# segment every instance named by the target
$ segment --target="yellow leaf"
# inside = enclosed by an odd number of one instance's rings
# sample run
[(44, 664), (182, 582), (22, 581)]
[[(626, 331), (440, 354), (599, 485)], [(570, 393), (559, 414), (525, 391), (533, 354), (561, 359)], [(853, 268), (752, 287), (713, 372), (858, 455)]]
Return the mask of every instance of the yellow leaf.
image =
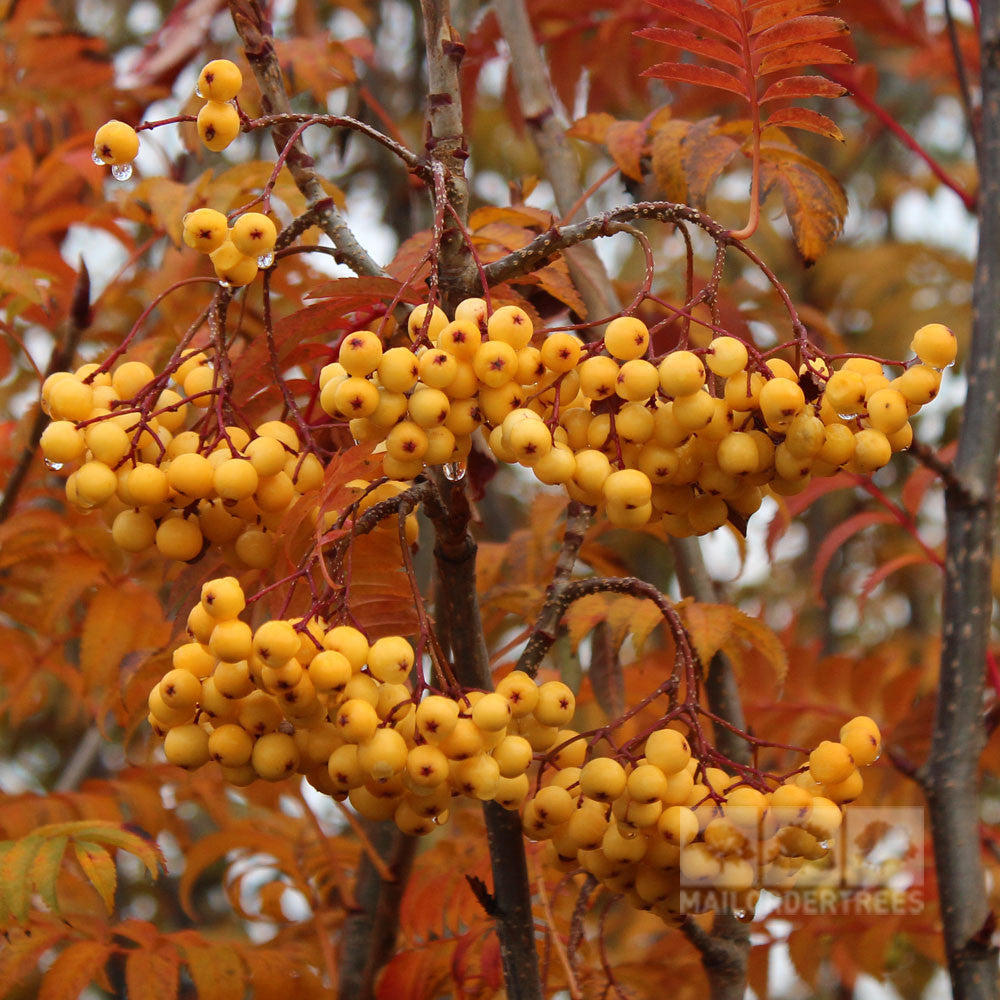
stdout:
[(30, 872), (36, 856), (44, 843), (44, 839), (35, 833), (19, 840), (4, 854), (0, 871), (0, 884), (2, 884), (6, 905), (17, 920), (23, 921), (27, 916), (31, 893), (31, 885)]
[(692, 602), (681, 605), (679, 611), (695, 652), (701, 662), (706, 669), (714, 655), (723, 647), (731, 632), (734, 609), (728, 606)]
[(179, 969), (179, 957), (173, 948), (160, 947), (155, 950), (137, 949), (129, 954), (126, 965), (126, 987), (129, 1000), (175, 1000), (178, 991)]
[(114, 898), (117, 881), (117, 873), (115, 863), (109, 853), (99, 845), (85, 841), (74, 842), (76, 858), (88, 879), (100, 895), (109, 913), (114, 911)]
[(658, 186), (667, 200), (679, 203), (685, 203), (687, 199), (687, 182), (683, 165), (682, 142), (691, 126), (690, 122), (678, 119), (671, 119), (660, 125), (652, 135), (650, 143), (652, 172)]
[(54, 913), (59, 910), (56, 889), (56, 884), (68, 840), (67, 835), (56, 835), (47, 839), (38, 851), (33, 861), (31, 869), (31, 882), (46, 904)]
[(184, 946), (185, 960), (198, 994), (201, 1000), (242, 1000), (245, 992), (246, 971), (238, 955), (233, 949), (222, 943), (214, 943), (208, 946)]

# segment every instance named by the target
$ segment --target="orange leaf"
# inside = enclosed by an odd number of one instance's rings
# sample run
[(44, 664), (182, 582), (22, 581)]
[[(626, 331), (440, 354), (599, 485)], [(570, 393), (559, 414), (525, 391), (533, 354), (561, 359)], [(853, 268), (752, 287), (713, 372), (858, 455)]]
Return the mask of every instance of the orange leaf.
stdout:
[(688, 63), (664, 62), (655, 65), (643, 71), (641, 75), (662, 79), (711, 87), (736, 94), (744, 98), (748, 98), (747, 89), (741, 80), (730, 73), (713, 68)]
[(126, 965), (126, 984), (129, 1000), (176, 1000), (179, 982), (179, 957), (173, 948), (160, 947), (155, 950), (137, 949), (129, 953)]
[(732, 18), (708, 6), (689, 0), (650, 0), (653, 5), (736, 43), (741, 42), (741, 31)]
[(103, 941), (83, 940), (72, 943), (60, 953), (43, 977), (38, 995), (38, 1000), (75, 1000), (87, 985), (91, 984), (108, 960), (113, 950), (111, 945)]
[(651, 27), (635, 32), (636, 36), (680, 48), (729, 65), (741, 70), (745, 67), (741, 54), (725, 42), (697, 35), (691, 32), (679, 29), (658, 27)]
[(777, 49), (764, 56), (757, 68), (757, 75), (764, 75), (788, 69), (814, 65), (852, 63), (852, 58), (842, 50), (816, 41), (787, 48)]
[(690, 203), (695, 207), (705, 208), (708, 191), (718, 176), (740, 149), (740, 144), (733, 139), (716, 131), (716, 118), (701, 121), (691, 127), (682, 141), (682, 157), (688, 185)]
[(184, 946), (185, 960), (198, 994), (201, 1000), (242, 1000), (245, 992), (245, 969), (238, 955), (233, 949), (222, 943), (214, 943), (208, 946)]
[(786, 147), (765, 144), (761, 150), (761, 165), (763, 185), (766, 192), (777, 186), (782, 196), (797, 248), (806, 264), (814, 263), (840, 234), (847, 211), (847, 197), (839, 182), (821, 165), (800, 153)]
[(640, 161), (643, 154), (646, 140), (646, 127), (643, 123), (630, 121), (620, 121), (613, 124), (608, 128), (605, 141), (609, 152), (621, 171), (628, 176), (639, 181), (643, 180), (643, 175)]
[(575, 121), (567, 131), (567, 135), (584, 141), (604, 144), (609, 128), (617, 121), (612, 115), (605, 112), (597, 112), (585, 116)]
[(802, 108), (787, 108), (773, 112), (765, 123), (765, 127), (792, 127), (815, 133), (824, 137), (844, 141), (843, 134), (833, 120), (827, 116), (811, 110)]
[(781, 99), (793, 99), (819, 97), (828, 98), (836, 98), (847, 93), (846, 88), (819, 75), (786, 77), (771, 84), (760, 99), (760, 103)]
[(653, 134), (650, 143), (652, 172), (657, 184), (667, 199), (674, 202), (683, 203), (687, 200), (687, 182), (683, 167), (683, 141), (691, 127), (691, 123), (677, 119), (673, 119), (663, 123)]

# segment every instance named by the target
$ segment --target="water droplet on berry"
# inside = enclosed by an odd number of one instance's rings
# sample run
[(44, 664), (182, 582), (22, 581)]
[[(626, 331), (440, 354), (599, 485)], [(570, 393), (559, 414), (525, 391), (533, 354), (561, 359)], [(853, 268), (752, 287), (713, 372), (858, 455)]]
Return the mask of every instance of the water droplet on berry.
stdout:
[(117, 180), (122, 181), (126, 181), (132, 176), (133, 170), (131, 163), (113, 165), (111, 171), (113, 177)]
[(223, 279), (219, 279), (219, 285), (223, 288), (227, 289), (232, 287), (230, 283)]
[(259, 268), (269, 268), (273, 263), (275, 258), (273, 252), (268, 252), (257, 257), (257, 264)]
[(466, 463), (462, 462), (456, 462), (454, 463), (445, 463), (443, 467), (443, 473), (446, 479), (452, 482), (458, 482), (466, 475)]
[(92, 151), (92, 161), (95, 165), (104, 166), (104, 161), (96, 149)]
[(195, 92), (195, 96), (204, 100), (205, 96), (201, 90), (200, 85), (196, 87)]
[(59, 471), (64, 467), (64, 463), (52, 461), (46, 458), (44, 461), (47, 468), (53, 471)]

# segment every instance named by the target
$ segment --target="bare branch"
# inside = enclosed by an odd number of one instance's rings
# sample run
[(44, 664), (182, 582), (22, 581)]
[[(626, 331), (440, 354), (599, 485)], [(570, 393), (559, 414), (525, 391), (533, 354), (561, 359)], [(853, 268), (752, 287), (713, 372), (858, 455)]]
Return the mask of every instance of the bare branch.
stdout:
[[(272, 29), (258, 0), (229, 0), (230, 13), (244, 46), (244, 50), (260, 89), (262, 107), (266, 116), (278, 116), (272, 133), (276, 151), (281, 154), (297, 129), (282, 77), (280, 66), (275, 50)], [(286, 156), (286, 163), (298, 188), (306, 198), (310, 208), (325, 203), (317, 221), (333, 242), (344, 262), (360, 275), (382, 275), (386, 273), (361, 245), (328, 195), (301, 140), (297, 137)]]
[[(459, 224), (445, 223), (440, 246), (440, 280), (443, 289), (469, 288), (476, 280), (476, 271), (462, 231), (468, 216), (469, 192), (465, 169), (468, 151), (463, 122), (459, 67), (466, 50), (452, 25), (449, 0), (421, 0), (428, 69), (428, 149), (430, 156), (444, 168), (445, 194)], [(446, 309), (455, 303), (446, 302)]]
[[(565, 222), (570, 222), (578, 208), (581, 191), (579, 162), (566, 135), (566, 123), (556, 108), (543, 57), (534, 35), (524, 0), (496, 0), (494, 5), (500, 27), (510, 53), (511, 64), (522, 112), (545, 168), (545, 175), (551, 184), (559, 212)], [(603, 265), (593, 247), (576, 247), (565, 255), (570, 275), (584, 302), (590, 319), (612, 315), (618, 308), (617, 297)]]
[(535, 677), (540, 662), (556, 638), (558, 623), (566, 607), (562, 602), (588, 525), (595, 509), (574, 501), (568, 505), (563, 541), (552, 580), (547, 589), (545, 602), (532, 631), (530, 639), (515, 668)]

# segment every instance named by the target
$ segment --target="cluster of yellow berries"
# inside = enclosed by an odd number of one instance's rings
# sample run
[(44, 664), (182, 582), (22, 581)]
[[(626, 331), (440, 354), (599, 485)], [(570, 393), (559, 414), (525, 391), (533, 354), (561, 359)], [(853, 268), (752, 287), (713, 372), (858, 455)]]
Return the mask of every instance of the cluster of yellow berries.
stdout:
[[(199, 75), (197, 94), (207, 100), (197, 116), (197, 129), (202, 142), (212, 151), (219, 152), (227, 148), (240, 132), (241, 123), (238, 111), (232, 103), (242, 87), (242, 75), (238, 67), (229, 60), (219, 59), (207, 63)], [(132, 175), (132, 164), (139, 151), (139, 140), (136, 130), (126, 123), (111, 119), (96, 131), (92, 156), (95, 164), (111, 166), (113, 176), (119, 180), (126, 180)]]
[(219, 544), (236, 565), (263, 569), (272, 565), (275, 553), (274, 530), (300, 495), (317, 489), (323, 483), (324, 467), (314, 454), (302, 450), (296, 429), (283, 421), (266, 421), (249, 431), (232, 425), (216, 440), (206, 440), (197, 430), (186, 430), (189, 411), (209, 407), (215, 374), (203, 352), (192, 352), (171, 376), (184, 395), (168, 387), (159, 391), (145, 418), (138, 411), (156, 376), (144, 362), (124, 361), (107, 373), (94, 364), (49, 376), (42, 388), (42, 406), (53, 418), (41, 437), (42, 454), (51, 466), (80, 462), (65, 482), (67, 499), (83, 511), (101, 508), (110, 524), (115, 543), (125, 551), (140, 552), (154, 547), (166, 558), (185, 561), (198, 557), (206, 544)]
[(219, 152), (227, 148), (240, 132), (241, 124), (239, 114), (232, 102), (237, 96), (243, 84), (242, 75), (238, 67), (230, 60), (218, 59), (207, 63), (199, 75), (196, 94), (206, 100), (197, 117), (197, 128), (199, 136), (207, 148), (214, 152)]
[(191, 248), (208, 255), (219, 279), (231, 286), (242, 287), (254, 281), (260, 267), (268, 267), (273, 261), (273, 251), (277, 237), (277, 229), (272, 220), (262, 213), (248, 212), (238, 217), (230, 229), (226, 216), (222, 212), (206, 207), (195, 210), (184, 215), (182, 235), (185, 243)]
[[(387, 476), (410, 479), (427, 466), (462, 461), (479, 426), (496, 458), (528, 467), (542, 483), (564, 485), (572, 498), (604, 509), (610, 521), (620, 527), (640, 527), (657, 516), (671, 535), (703, 534), (719, 527), (735, 514), (744, 519), (757, 510), (767, 489), (786, 496), (803, 490), (813, 476), (829, 476), (842, 469), (868, 474), (880, 468), (913, 440), (909, 418), (937, 395), (942, 369), (954, 361), (957, 341), (949, 329), (936, 323), (919, 329), (911, 344), (919, 359), (890, 381), (879, 361), (851, 357), (835, 372), (819, 359), (805, 362), (797, 372), (781, 358), (753, 364), (745, 342), (730, 336), (717, 337), (704, 351), (674, 350), (656, 364), (649, 360), (649, 330), (630, 315), (613, 319), (596, 349), (566, 331), (535, 337), (531, 318), (516, 305), (489, 312), (483, 299), (468, 299), (457, 306), (453, 322), (438, 308), (416, 307), (407, 326), (416, 346), (384, 349), (378, 336), (363, 329), (343, 339), (337, 362), (326, 366), (320, 375), (321, 405), (330, 416), (348, 420), (355, 439), (381, 442)], [(420, 343), (424, 326), (430, 346)]]
[(670, 727), (652, 732), (643, 742), (641, 759), (624, 765), (609, 756), (586, 759), (582, 743), (562, 750), (555, 770), (543, 773), (540, 789), (527, 801), (523, 815), (524, 832), (530, 839), (549, 841), (567, 870), (580, 867), (639, 908), (652, 909), (667, 919), (699, 907), (716, 908), (723, 892), (727, 907), (752, 913), (761, 886), (777, 893), (792, 887), (812, 862), (824, 860), (842, 822), (844, 805), (861, 795), (863, 783), (858, 768), (872, 763), (879, 754), (881, 737), (877, 725), (867, 717), (856, 717), (841, 729), (839, 742), (824, 741), (810, 754), (808, 769), (781, 783), (773, 779), (763, 791), (716, 767), (706, 767), (694, 756), (683, 732)]
[(215, 759), (227, 780), (241, 786), (259, 778), (273, 782), (301, 772), (317, 789), (352, 804), (365, 818), (393, 821), (408, 834), (425, 834), (444, 821), (453, 795), (463, 795), (517, 810), (530, 792), (529, 771), (535, 757), (579, 736), (565, 727), (573, 717), (576, 702), (570, 688), (555, 680), (538, 685), (526, 674), (516, 671), (500, 681), (495, 692), (471, 691), (455, 698), (435, 693), (416, 698), (409, 683), (415, 663), (415, 650), (403, 636), (387, 636), (370, 643), (360, 631), (346, 624), (329, 628), (320, 620), (268, 620), (254, 630), (240, 618), (246, 599), (235, 577), (208, 581), (187, 620), (190, 641), (175, 649), (171, 668), (149, 695), (149, 723), (164, 739), (168, 761), (193, 770)]

